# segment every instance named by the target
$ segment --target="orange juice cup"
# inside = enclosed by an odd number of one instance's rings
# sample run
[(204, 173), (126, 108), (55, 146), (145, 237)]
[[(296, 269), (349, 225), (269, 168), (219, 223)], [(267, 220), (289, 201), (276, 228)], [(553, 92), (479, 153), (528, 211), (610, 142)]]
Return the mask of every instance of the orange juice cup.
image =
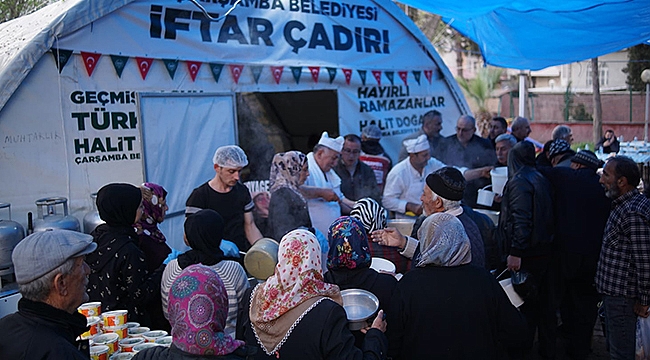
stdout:
[(89, 302), (87, 303), (81, 304), (78, 308), (78, 312), (82, 313), (83, 315), (87, 317), (96, 316), (100, 316), (101, 314), (101, 302)]
[(123, 339), (128, 337), (128, 329), (126, 325), (121, 325), (123, 326), (118, 326), (112, 327), (104, 326), (103, 328), (103, 332), (106, 333), (114, 333), (118, 334), (119, 338)]
[(109, 352), (109, 347), (105, 345), (96, 345), (90, 347), (90, 355), (92, 360), (108, 360)]
[(106, 312), (102, 314), (104, 326), (112, 327), (125, 325), (127, 321), (127, 317), (128, 311), (126, 310), (117, 310), (113, 311)]
[(109, 356), (114, 353), (119, 351), (118, 340), (119, 342), (119, 336), (114, 333), (110, 333), (106, 334), (102, 334), (98, 335), (92, 338), (94, 345), (104, 345), (108, 346), (109, 350), (108, 354)]
[(119, 341), (119, 346), (122, 352), (126, 353), (127, 352), (133, 352), (133, 347), (139, 344), (141, 344), (145, 342), (144, 338), (127, 338)]
[(98, 316), (92, 316), (87, 318), (87, 325), (91, 327), (90, 328), (89, 330), (81, 334), (81, 339), (85, 339), (83, 340), (89, 339), (98, 334), (100, 331), (99, 327), (101, 320)]

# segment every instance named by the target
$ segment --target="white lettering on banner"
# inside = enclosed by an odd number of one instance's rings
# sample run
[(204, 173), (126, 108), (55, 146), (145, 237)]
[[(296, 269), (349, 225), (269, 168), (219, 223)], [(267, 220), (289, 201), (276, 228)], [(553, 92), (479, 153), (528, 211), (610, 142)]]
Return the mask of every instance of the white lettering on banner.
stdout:
[[(135, 91), (76, 91), (70, 92), (70, 101), (75, 104), (77, 109), (81, 106), (93, 106), (87, 111), (70, 111), (70, 119), (74, 120), (79, 137), (72, 139), (75, 157), (73, 161), (77, 164), (97, 163), (124, 160), (140, 160), (140, 154), (136, 149), (137, 139), (136, 135), (131, 135), (137, 128), (137, 117), (135, 111), (116, 111), (107, 107), (126, 106), (131, 110), (135, 102)], [(95, 137), (83, 137), (86, 131), (94, 132)], [(83, 156), (86, 154), (95, 154), (90, 156)], [(120, 133), (124, 131), (129, 131), (129, 133)], [(95, 106), (100, 103), (102, 107)]]
[(252, 180), (244, 183), (244, 185), (248, 188), (250, 193), (254, 194), (260, 192), (269, 191), (269, 180)]
[[(150, 18), (149, 37), (157, 39), (175, 40), (179, 32), (198, 32), (202, 42), (212, 42), (216, 33), (216, 43), (224, 43), (235, 42), (241, 45), (258, 45), (273, 46), (274, 25), (270, 20), (258, 17), (247, 17), (245, 25), (240, 23), (236, 15), (227, 15), (223, 21), (217, 23), (211, 20), (201, 12), (167, 7), (159, 5), (150, 5)], [(390, 54), (390, 41), (389, 30), (369, 27), (357, 27), (351, 28), (337, 24), (325, 24), (318, 22), (306, 25), (302, 22), (297, 20), (290, 20), (282, 26), (282, 38), (292, 49), (295, 54), (302, 48), (341, 51), (351, 50), (362, 53)], [(378, 8), (356, 5), (350, 5), (331, 2), (321, 2), (321, 4), (339, 4), (337, 12), (343, 16), (353, 14), (349, 17), (377, 21)], [(291, 0), (290, 11), (298, 11), (316, 14), (325, 14), (320, 12), (315, 12), (314, 1)], [(209, 14), (215, 18), (220, 14)]]

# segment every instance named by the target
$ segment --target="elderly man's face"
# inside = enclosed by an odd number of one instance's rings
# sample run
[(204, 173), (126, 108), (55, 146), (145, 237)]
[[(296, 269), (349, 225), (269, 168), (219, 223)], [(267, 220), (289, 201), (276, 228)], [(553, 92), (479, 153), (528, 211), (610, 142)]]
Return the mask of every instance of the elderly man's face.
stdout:
[(442, 128), (442, 120), (441, 116), (434, 116), (430, 119), (425, 120), (422, 128), (423, 132), (428, 136), (426, 137), (435, 137), (439, 136), (439, 134)]
[(611, 199), (617, 199), (621, 194), (621, 190), (622, 186), (619, 187), (621, 180), (617, 175), (615, 169), (615, 161), (608, 161), (603, 169), (603, 173), (599, 181), (602, 186), (604, 187), (606, 196)]
[(508, 128), (504, 127), (500, 121), (492, 120), (491, 120), (489, 128), (488, 137), (490, 139), (494, 139), (499, 135), (505, 133), (506, 133), (507, 129)]
[(510, 141), (500, 141), (495, 144), (495, 150), (497, 158), (499, 164), (506, 166), (507, 166), (508, 154), (509, 152), (512, 147)]
[(468, 143), (471, 139), (475, 132), (475, 127), (469, 119), (462, 117), (458, 119), (456, 127), (456, 134), (458, 139), (460, 143), (464, 145)]
[(325, 173), (332, 169), (336, 164), (339, 158), (340, 154), (332, 149), (326, 147), (322, 147), (314, 154), (314, 158), (320, 169)]
[(424, 216), (428, 216), (435, 213), (445, 211), (439, 206), (442, 201), (438, 201), (438, 196), (430, 189), (428, 185), (424, 185), (423, 193), (420, 199), (422, 203)]
[(67, 275), (63, 275), (63, 281), (65, 281), (67, 293), (66, 299), (65, 310), (72, 314), (82, 303), (89, 301), (89, 298), (86, 289), (88, 282), (88, 276), (90, 273), (90, 268), (85, 261), (85, 256), (75, 258), (74, 265), (71, 272)]
[(521, 122), (516, 126), (512, 128), (512, 135), (516, 137), (518, 140), (522, 140), (526, 138), (531, 132), (530, 124), (527, 120)]
[(344, 145), (342, 149), (341, 155), (341, 159), (343, 163), (346, 167), (350, 167), (355, 166), (359, 159), (360, 154), (361, 150), (361, 143), (357, 141), (353, 141), (345, 140)]

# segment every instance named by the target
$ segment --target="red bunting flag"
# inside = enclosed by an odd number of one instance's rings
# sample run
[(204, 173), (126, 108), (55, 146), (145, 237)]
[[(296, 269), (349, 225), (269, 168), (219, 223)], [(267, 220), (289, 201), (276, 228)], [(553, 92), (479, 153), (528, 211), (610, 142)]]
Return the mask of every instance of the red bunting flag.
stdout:
[(381, 76), (382, 72), (379, 70), (372, 70), (373, 77), (376, 79), (378, 85), (381, 86)]
[(145, 80), (146, 77), (151, 67), (152, 63), (154, 59), (153, 58), (135, 57), (142, 79)]
[(424, 73), (426, 78), (429, 82), (431, 85), (432, 77), (432, 72), (434, 71), (430, 70), (424, 70)]
[(319, 74), (320, 70), (320, 67), (308, 67), (312, 77), (315, 83), (318, 83)]
[(404, 85), (408, 86), (407, 81), (408, 76), (408, 72), (406, 71), (398, 71), (398, 74), (401, 80), (403, 81)]
[(244, 65), (234, 64), (230, 64), (229, 67), (231, 72), (231, 76), (232, 76), (235, 83), (238, 84), (239, 79), (242, 73)]
[(283, 66), (270, 66), (273, 77), (275, 80), (276, 84), (279, 84), (283, 71)]
[(352, 74), (352, 69), (345, 69), (345, 68), (341, 70), (343, 71), (345, 78), (347, 86), (348, 84), (349, 86), (351, 78)]
[(195, 80), (197, 75), (200, 68), (202, 64), (202, 62), (196, 61), (186, 61), (187, 67), (191, 78), (194, 83)]
[(89, 77), (91, 76), (94, 70), (101, 55), (102, 54), (94, 53), (90, 53), (81, 51), (81, 55), (86, 69)]

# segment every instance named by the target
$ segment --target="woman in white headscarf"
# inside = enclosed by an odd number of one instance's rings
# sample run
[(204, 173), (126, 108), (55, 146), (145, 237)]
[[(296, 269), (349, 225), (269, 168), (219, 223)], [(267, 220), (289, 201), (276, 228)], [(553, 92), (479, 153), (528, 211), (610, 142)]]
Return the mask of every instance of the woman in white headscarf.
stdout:
[(505, 345), (521, 342), (526, 326), (524, 318), (511, 303), (496, 279), (484, 269), (470, 264), (471, 258), (470, 242), (462, 224), (455, 216), (444, 213), (436, 213), (426, 218), (418, 233), (422, 253), (414, 260), (416, 267), (401, 278), (391, 301), (391, 309), (387, 312), (388, 318), (389, 355), (396, 359), (498, 359), (499, 342)]

